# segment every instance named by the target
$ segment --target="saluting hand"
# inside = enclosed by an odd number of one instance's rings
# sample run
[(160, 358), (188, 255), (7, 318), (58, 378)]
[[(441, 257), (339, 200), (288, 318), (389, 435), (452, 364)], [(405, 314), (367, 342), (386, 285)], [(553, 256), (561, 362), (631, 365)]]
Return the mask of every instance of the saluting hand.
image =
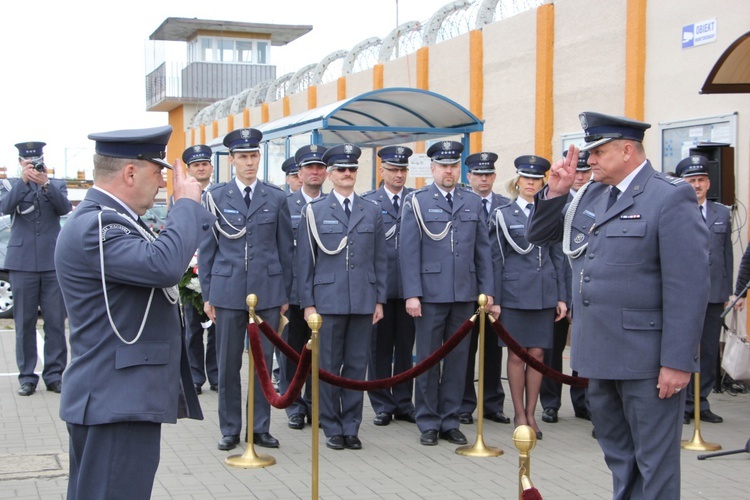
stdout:
[(185, 167), (181, 161), (178, 158), (173, 164), (173, 168), (172, 172), (173, 176), (173, 187), (174, 199), (175, 201), (182, 198), (187, 198), (200, 203), (202, 190), (201, 186), (199, 183), (194, 177), (186, 175)]
[(568, 195), (573, 184), (575, 177), (579, 154), (579, 149), (573, 145), (570, 145), (567, 155), (553, 164), (550, 170), (548, 184), (547, 199)]

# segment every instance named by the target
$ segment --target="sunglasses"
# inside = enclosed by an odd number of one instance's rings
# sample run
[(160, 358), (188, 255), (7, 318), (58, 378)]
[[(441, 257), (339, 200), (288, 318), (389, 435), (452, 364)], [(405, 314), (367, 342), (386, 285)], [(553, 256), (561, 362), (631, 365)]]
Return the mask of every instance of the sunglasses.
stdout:
[(340, 173), (342, 173), (346, 171), (353, 173), (357, 172), (358, 168), (358, 167), (355, 166), (351, 167), (344, 167), (338, 166), (340, 167), (335, 167), (335, 170)]

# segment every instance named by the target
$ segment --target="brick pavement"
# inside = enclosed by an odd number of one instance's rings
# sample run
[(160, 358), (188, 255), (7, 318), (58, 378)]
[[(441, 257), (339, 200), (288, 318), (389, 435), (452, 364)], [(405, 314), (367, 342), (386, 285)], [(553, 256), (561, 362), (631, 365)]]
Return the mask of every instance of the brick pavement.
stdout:
[[(365, 449), (336, 451), (325, 448), (322, 431), (320, 435), (320, 497), (326, 499), (516, 499), (518, 454), (512, 443), (512, 426), (485, 421), (484, 436), (485, 444), (502, 448), (505, 453), (498, 458), (472, 458), (455, 455), (455, 446), (443, 441), (434, 447), (419, 446), (417, 426), (397, 420), (385, 428), (372, 425), (373, 414), (366, 397), (364, 419), (360, 435)], [(242, 469), (227, 467), (223, 462), (228, 453), (218, 450), (217, 394), (207, 390), (200, 396), (206, 419), (163, 426), (162, 455), (153, 492), (153, 499), (229, 499), (234, 498), (283, 499), (310, 498), (311, 427), (301, 431), (288, 429), (284, 411), (273, 410), (271, 431), (282, 443), (278, 450), (255, 449), (257, 453), (270, 453), (278, 464), (262, 469)], [(58, 415), (59, 396), (41, 389), (31, 397), (18, 397), (13, 332), (0, 329), (0, 499), (64, 499), (67, 482), (67, 432)], [(611, 479), (596, 441), (591, 438), (591, 423), (575, 418), (566, 393), (558, 424), (540, 423), (545, 436), (532, 452), (532, 479), (545, 499), (611, 499)], [(682, 497), (688, 499), (750, 498), (750, 476), (747, 472), (750, 456), (745, 453), (698, 462), (698, 452), (682, 451)], [(702, 424), (703, 440), (720, 443), (724, 449), (742, 449), (750, 436), (748, 395), (722, 394), (711, 395), (712, 409), (726, 419), (723, 424)], [(464, 425), (462, 429), (473, 443), (477, 425)], [(684, 426), (683, 436), (686, 440), (693, 436), (693, 426)], [(510, 413), (510, 403), (506, 401), (506, 412)]]

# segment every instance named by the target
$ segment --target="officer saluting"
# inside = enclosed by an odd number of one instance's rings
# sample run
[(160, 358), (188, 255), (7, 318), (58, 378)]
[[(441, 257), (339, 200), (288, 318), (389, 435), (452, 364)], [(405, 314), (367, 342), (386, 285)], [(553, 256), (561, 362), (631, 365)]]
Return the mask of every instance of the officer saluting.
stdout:
[[(488, 295), (488, 308), (493, 305), (494, 288), (488, 229), (480, 214), (483, 207), (479, 196), (466, 189), (458, 188), (462, 144), (455, 141), (439, 141), (428, 148), (434, 184), (408, 194), (403, 208), (399, 242), (399, 253), (403, 288), (407, 312), (416, 320), (416, 361), (421, 362), (444, 343), (473, 314), (475, 301), (480, 293)], [(442, 367), (436, 366), (417, 378), (415, 386), (416, 418), (422, 445), (435, 446), (439, 437), (455, 444), (466, 444), (466, 438), (459, 429), (459, 411), (463, 395), (470, 338), (466, 338), (443, 360)]]
[(149, 498), (159, 461), (161, 425), (183, 417), (202, 419), (184, 347), (176, 285), (214, 218), (200, 206), (200, 184), (186, 174), (178, 161), (174, 171), (174, 203), (164, 229), (157, 238), (139, 218), (152, 204), (157, 191), (165, 186), (161, 168), (169, 167), (163, 159), (172, 126), (147, 129), (127, 130), (88, 135), (97, 142), (94, 158), (94, 184), (61, 231), (54, 258), (69, 317), (71, 361), (65, 372), (59, 417), (66, 422), (70, 438), (70, 475), (67, 498)]
[(29, 396), (35, 392), (39, 377), (34, 372), (38, 359), (36, 327), (40, 306), (44, 325), (44, 365), (42, 376), (48, 391), (61, 393), (61, 377), (67, 363), (67, 347), (65, 337), (65, 308), (56, 276), (53, 259), (55, 246), (60, 229), (60, 217), (71, 210), (71, 204), (67, 197), (67, 188), (64, 180), (49, 179), (43, 160), (44, 142), (25, 142), (17, 144), (21, 174), (20, 178), (3, 180), (0, 184), (0, 212), (10, 215), (12, 223), (5, 264), (10, 273), (10, 280), (14, 298), (14, 311), (16, 330), (16, 355), (19, 371), (19, 396)]
[(567, 197), (575, 175), (578, 149), (571, 145), (567, 157), (551, 167), (548, 189), (537, 194), (537, 202), (527, 230), (527, 240), (536, 244), (550, 244), (562, 241), (564, 251), (571, 259), (573, 270), (571, 367), (589, 379), (588, 398), (596, 435), (613, 476), (614, 498), (680, 498), (680, 444), (685, 392), (681, 392), (698, 366), (697, 353), (709, 292), (708, 231), (696, 208), (696, 194), (686, 182), (657, 173), (647, 160), (642, 141), (649, 124), (626, 118), (584, 111), (580, 116), (595, 181), (581, 188), (566, 210)]

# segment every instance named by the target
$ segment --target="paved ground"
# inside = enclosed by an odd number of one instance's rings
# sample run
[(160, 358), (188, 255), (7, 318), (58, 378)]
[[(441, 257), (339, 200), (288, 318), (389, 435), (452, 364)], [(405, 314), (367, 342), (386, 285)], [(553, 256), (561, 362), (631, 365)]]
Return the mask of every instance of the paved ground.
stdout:
[[(484, 443), (504, 449), (505, 454), (496, 458), (469, 458), (455, 454), (455, 446), (443, 441), (436, 447), (421, 447), (416, 425), (396, 421), (387, 427), (374, 427), (369, 403), (365, 397), (365, 418), (360, 435), (365, 449), (336, 451), (327, 449), (320, 433), (319, 497), (329, 499), (446, 499), (517, 498), (518, 453), (512, 442), (512, 426), (485, 422)], [(208, 390), (200, 396), (206, 418), (202, 421), (184, 421), (163, 427), (162, 455), (153, 493), (154, 499), (181, 499), (240, 498), (281, 499), (311, 498), (311, 427), (302, 431), (288, 429), (284, 412), (274, 409), (271, 432), (282, 442), (278, 450), (255, 449), (257, 453), (270, 452), (278, 464), (262, 469), (228, 468), (223, 461), (229, 453), (215, 449), (219, 434), (216, 412), (217, 394)], [(42, 389), (30, 397), (18, 397), (13, 335), (11, 322), (0, 323), (0, 498), (27, 499), (64, 499), (67, 482), (67, 432), (58, 416), (59, 396)], [(611, 499), (611, 479), (596, 441), (591, 437), (591, 423), (574, 417), (568, 400), (564, 402), (557, 425), (540, 423), (545, 436), (532, 452), (532, 479), (545, 499)], [(698, 452), (682, 451), (682, 497), (688, 499), (737, 499), (750, 497), (749, 455), (745, 453), (697, 461)], [(717, 443), (727, 450), (743, 448), (750, 437), (749, 395), (712, 394), (712, 409), (726, 419), (723, 424), (702, 424), (702, 439)], [(476, 437), (476, 425), (461, 426), (472, 443)], [(683, 426), (685, 440), (693, 436), (693, 426)]]

